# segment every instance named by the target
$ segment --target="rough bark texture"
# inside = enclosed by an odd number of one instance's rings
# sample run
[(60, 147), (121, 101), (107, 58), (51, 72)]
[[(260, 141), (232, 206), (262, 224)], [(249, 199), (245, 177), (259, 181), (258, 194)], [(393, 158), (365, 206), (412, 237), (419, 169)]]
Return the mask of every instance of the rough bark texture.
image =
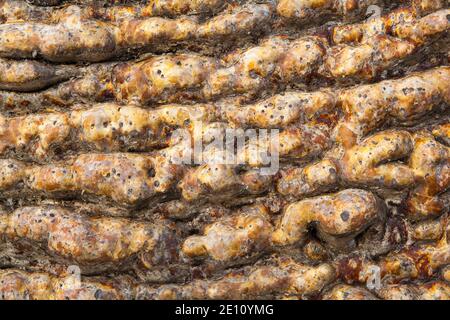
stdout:
[[(0, 299), (297, 299), (374, 300), (379, 299), (450, 300), (450, 108), (450, 8), (447, 0), (264, 0), (152, 0), (144, 1), (0, 0)], [(263, 129), (279, 133), (255, 140), (248, 132)], [(277, 169), (267, 175), (267, 157), (277, 154)], [(235, 129), (231, 147), (219, 148), (231, 130)], [(234, 157), (232, 162), (214, 161)]]

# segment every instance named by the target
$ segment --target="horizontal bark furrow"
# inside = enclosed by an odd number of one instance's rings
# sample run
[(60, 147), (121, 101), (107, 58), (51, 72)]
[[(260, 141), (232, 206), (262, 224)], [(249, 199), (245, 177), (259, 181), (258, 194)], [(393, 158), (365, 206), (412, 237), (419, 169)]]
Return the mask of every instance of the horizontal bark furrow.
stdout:
[[(87, 61), (94, 62), (102, 61), (123, 55), (130, 51), (143, 52), (158, 52), (166, 51), (177, 44), (204, 44), (205, 41), (223, 45), (256, 34), (266, 33), (270, 25), (276, 24), (273, 17), (277, 15), (270, 4), (248, 4), (223, 13), (201, 24), (195, 18), (183, 17), (172, 19), (153, 17), (143, 19), (128, 17), (120, 18), (121, 13), (115, 12), (119, 17), (110, 16), (113, 21), (95, 20), (90, 16), (98, 16), (89, 10), (70, 5), (60, 16), (55, 17), (56, 23), (34, 22), (13, 22), (0, 25), (0, 56), (7, 58), (34, 58), (38, 56), (53, 62)], [(393, 36), (418, 42), (422, 42), (431, 35), (446, 30), (445, 9), (443, 19), (438, 12), (422, 18), (413, 7), (404, 10), (406, 15), (412, 16), (411, 21), (396, 23), (397, 16), (387, 16), (382, 26), (375, 34), (386, 34), (388, 26), (383, 30), (385, 24), (393, 24), (389, 31)], [(352, 26), (345, 26), (352, 37), (357, 34), (358, 27), (364, 30), (364, 26), (355, 25), (352, 30)], [(295, 6), (282, 13), (287, 16), (296, 15), (300, 10)], [(340, 32), (338, 28), (334, 38), (339, 40)], [(363, 11), (369, 6), (363, 3)], [(360, 5), (355, 6), (356, 10), (361, 10)], [(288, 4), (296, 1), (288, 0)], [(378, 1), (366, 1), (369, 3)], [(320, 10), (320, 7), (312, 10)], [(284, 4), (280, 3), (278, 8)]]
[[(450, 79), (450, 71), (446, 66), (418, 73), (399, 79), (337, 91), (326, 90), (310, 92), (289, 91), (249, 104), (238, 98), (225, 99), (214, 103), (190, 105), (167, 105), (152, 109), (143, 109), (138, 107), (113, 104), (101, 104), (88, 108), (80, 108), (67, 112), (42, 113), (17, 117), (0, 117), (0, 155), (17, 155), (25, 159), (42, 160), (60, 157), (70, 151), (78, 152), (89, 151), (111, 152), (122, 151), (149, 151), (155, 148), (168, 147), (171, 143), (171, 134), (179, 129), (187, 128), (195, 141), (205, 137), (207, 131), (221, 133), (224, 127), (240, 129), (255, 128), (272, 128), (285, 129), (292, 126), (296, 127), (316, 121), (331, 122), (330, 126), (334, 127), (336, 113), (343, 113), (342, 117), (338, 118), (335, 130), (335, 140), (350, 145), (387, 122), (407, 125), (440, 108), (446, 109), (450, 102), (450, 93), (446, 84)], [(290, 151), (279, 150), (286, 155)]]
[[(367, 81), (374, 79), (387, 69), (414, 54), (425, 43), (410, 41), (407, 35), (400, 38), (384, 34), (379, 34), (361, 43), (330, 46), (325, 38), (320, 36), (307, 36), (292, 41), (279, 36), (266, 39), (258, 46), (231, 54), (221, 60), (205, 56), (189, 54), (168, 55), (148, 58), (138, 62), (98, 65), (86, 68), (78, 77), (37, 93), (26, 93), (4, 92), (0, 93), (0, 106), (3, 112), (31, 111), (50, 106), (62, 107), (81, 102), (106, 101), (114, 100), (120, 103), (130, 103), (141, 105), (170, 102), (184, 102), (216, 100), (231, 95), (240, 94), (247, 98), (253, 98), (265, 90), (277, 90), (293, 82), (305, 83), (314, 78), (320, 79), (324, 78), (343, 83)], [(24, 90), (38, 86), (46, 86), (54, 80), (55, 70), (51, 67), (27, 61), (25, 67), (31, 68), (34, 74), (24, 79), (20, 72), (25, 62), (11, 62), (1, 84), (5, 87), (16, 87), (18, 83), (25, 83)], [(425, 37), (441, 33), (448, 29), (447, 9), (433, 14), (437, 17), (432, 29), (426, 32), (428, 25), (424, 24), (421, 34)], [(61, 66), (61, 74), (70, 75), (70, 71)]]

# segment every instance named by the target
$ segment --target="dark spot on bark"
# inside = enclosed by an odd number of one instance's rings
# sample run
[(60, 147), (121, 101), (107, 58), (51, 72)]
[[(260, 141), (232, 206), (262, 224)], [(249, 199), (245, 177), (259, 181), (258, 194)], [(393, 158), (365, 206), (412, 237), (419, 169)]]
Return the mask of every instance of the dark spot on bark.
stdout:
[(340, 216), (342, 217), (340, 218), (344, 221), (347, 221), (349, 219), (349, 215), (348, 211), (343, 211)]
[(98, 288), (94, 294), (95, 299), (97, 299), (97, 300), (101, 298), (102, 294), (102, 291), (99, 289)]
[(149, 168), (147, 171), (147, 172), (148, 177), (152, 177), (151, 178), (155, 177), (155, 172), (154, 168)]

